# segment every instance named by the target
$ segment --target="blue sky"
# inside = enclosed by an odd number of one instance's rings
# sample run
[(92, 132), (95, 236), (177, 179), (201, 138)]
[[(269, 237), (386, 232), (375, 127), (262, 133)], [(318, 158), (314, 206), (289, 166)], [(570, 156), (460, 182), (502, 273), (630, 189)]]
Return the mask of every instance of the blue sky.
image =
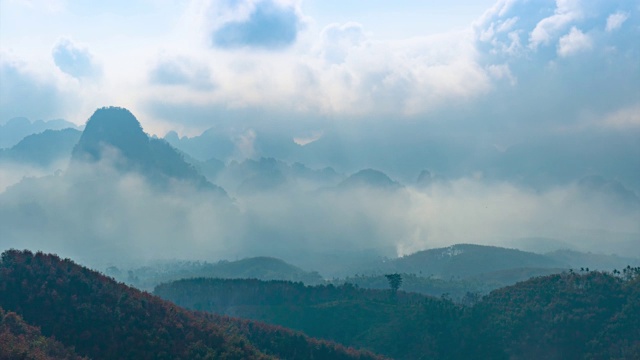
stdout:
[(183, 134), (193, 134), (214, 125), (218, 118), (252, 114), (286, 114), (301, 121), (320, 118), (335, 121), (393, 121), (407, 119), (428, 122), (460, 109), (476, 114), (495, 114), (508, 103), (510, 109), (498, 123), (508, 123), (513, 116), (523, 117), (523, 127), (543, 123), (562, 128), (593, 126), (627, 128), (640, 126), (640, 42), (640, 4), (630, 0), (578, 0), (436, 1), (235, 0), (159, 1), (143, 0), (98, 2), (63, 0), (0, 0), (0, 122), (19, 115), (35, 119), (63, 118), (82, 124), (97, 106), (116, 105), (130, 108), (140, 119), (147, 131), (161, 135), (172, 128)]

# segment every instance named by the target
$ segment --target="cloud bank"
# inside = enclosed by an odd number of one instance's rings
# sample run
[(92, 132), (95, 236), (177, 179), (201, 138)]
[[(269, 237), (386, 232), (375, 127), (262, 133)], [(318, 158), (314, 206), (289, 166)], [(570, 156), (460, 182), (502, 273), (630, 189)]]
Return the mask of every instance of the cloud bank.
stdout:
[[(281, 185), (250, 192), (240, 192), (228, 187), (233, 201), (176, 182), (172, 187), (159, 190), (134, 173), (122, 174), (112, 167), (118, 163), (117, 153), (112, 153), (113, 158), (105, 158), (99, 163), (52, 176), (26, 179), (0, 193), (0, 248), (33, 248), (73, 257), (97, 267), (147, 259), (186, 259), (213, 260), (262, 255), (279, 257), (304, 267), (321, 271), (337, 267), (348, 268), (350, 261), (372, 260), (381, 256), (394, 257), (425, 249), (460, 243), (476, 243), (508, 246), (518, 239), (535, 238), (556, 239), (560, 246), (582, 250), (640, 256), (631, 245), (640, 235), (640, 201), (627, 196), (617, 197), (617, 188), (601, 181), (591, 182), (589, 186), (576, 183), (539, 192), (504, 182), (493, 182), (470, 178), (460, 178), (450, 181), (435, 181), (423, 187), (383, 188), (362, 184), (345, 188), (336, 188), (330, 183), (316, 183), (316, 188), (288, 176)], [(337, 256), (346, 263), (332, 265)]]

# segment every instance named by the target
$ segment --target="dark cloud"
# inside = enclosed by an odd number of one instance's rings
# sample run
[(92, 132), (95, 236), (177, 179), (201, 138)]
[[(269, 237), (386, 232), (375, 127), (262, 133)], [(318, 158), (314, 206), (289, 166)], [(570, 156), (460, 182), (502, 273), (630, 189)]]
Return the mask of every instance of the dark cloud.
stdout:
[(174, 59), (164, 59), (159, 62), (156, 67), (151, 70), (149, 74), (149, 78), (151, 83), (155, 84), (173, 86), (185, 86), (199, 90), (208, 90), (214, 88), (209, 69), (203, 65), (196, 64), (189, 60), (184, 58), (176, 58)]
[(83, 49), (76, 46), (68, 39), (61, 39), (54, 47), (52, 51), (52, 56), (57, 67), (62, 71), (76, 78), (85, 78), (98, 76), (101, 72), (99, 67), (95, 64), (92, 56), (87, 49)]
[(4, 61), (0, 63), (0, 118), (2, 122), (14, 117), (24, 116), (34, 119), (50, 118), (58, 115), (65, 102), (65, 98), (59, 91), (53, 83), (38, 79), (17, 64)]
[(300, 25), (300, 19), (294, 8), (282, 6), (271, 1), (264, 1), (257, 4), (248, 19), (241, 21), (234, 21), (225, 24), (214, 32), (212, 36), (212, 44), (217, 47), (226, 48), (255, 47), (269, 49), (279, 49), (290, 45), (295, 42)]

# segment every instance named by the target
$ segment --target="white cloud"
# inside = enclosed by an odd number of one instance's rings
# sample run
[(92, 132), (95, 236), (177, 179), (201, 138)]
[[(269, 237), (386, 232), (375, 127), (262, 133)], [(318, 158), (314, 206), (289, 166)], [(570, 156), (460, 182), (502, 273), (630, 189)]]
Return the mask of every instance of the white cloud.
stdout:
[(509, 83), (514, 87), (517, 83), (517, 79), (512, 73), (510, 68), (508, 64), (501, 64), (499, 65), (489, 65), (487, 68), (488, 73), (493, 77), (500, 80), (504, 79), (509, 81)]
[(65, 103), (65, 95), (58, 87), (53, 77), (40, 74), (23, 61), (10, 59), (3, 53), (0, 62), (0, 119), (4, 121), (14, 117), (24, 116), (33, 119), (42, 119), (52, 118), (60, 115)]
[(578, 29), (573, 26), (568, 34), (560, 38), (558, 43), (557, 52), (560, 57), (565, 57), (569, 56), (588, 50), (592, 48), (592, 41), (590, 37), (582, 32)]
[(321, 39), (320, 52), (325, 61), (331, 64), (339, 64), (344, 62), (349, 50), (354, 47), (361, 46), (367, 39), (361, 24), (349, 22), (341, 25), (336, 23), (326, 26), (322, 31), (320, 35)]
[(606, 31), (609, 32), (619, 29), (622, 25), (628, 18), (628, 14), (627, 13), (617, 12), (618, 13), (611, 14), (607, 19), (606, 27)]
[(180, 56), (176, 57), (162, 57), (158, 62), (151, 70), (149, 74), (149, 79), (152, 84), (167, 86), (186, 86), (196, 90), (209, 90), (213, 89), (214, 85), (211, 77), (210, 70), (206, 64), (196, 62), (187, 57)]
[(640, 103), (631, 106), (620, 109), (605, 116), (601, 124), (606, 127), (622, 129), (636, 128), (640, 128)]
[(552, 16), (544, 18), (538, 23), (530, 34), (529, 43), (530, 48), (535, 49), (541, 45), (548, 45), (556, 34), (572, 22), (578, 19), (582, 16), (582, 13), (579, 0), (556, 0), (556, 8)]

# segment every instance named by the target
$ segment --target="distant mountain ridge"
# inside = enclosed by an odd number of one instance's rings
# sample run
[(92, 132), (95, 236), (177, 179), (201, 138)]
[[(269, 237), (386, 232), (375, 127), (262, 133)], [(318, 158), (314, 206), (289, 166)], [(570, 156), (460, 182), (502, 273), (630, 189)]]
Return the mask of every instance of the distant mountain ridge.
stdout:
[(307, 284), (318, 284), (324, 281), (320, 273), (307, 271), (276, 258), (264, 257), (254, 257), (231, 261), (222, 260), (216, 263), (200, 262), (167, 262), (149, 265), (124, 271), (115, 267), (110, 267), (105, 270), (107, 274), (141, 289), (150, 290), (155, 286), (161, 283), (187, 278), (205, 277), (212, 278), (239, 279), (280, 280), (299, 282)]
[(70, 122), (60, 119), (51, 120), (47, 121), (39, 120), (32, 122), (28, 119), (23, 117), (9, 119), (6, 123), (0, 125), (0, 149), (5, 148), (9, 148), (15, 145), (27, 136), (41, 133), (47, 130), (59, 130), (68, 129), (81, 130), (81, 128)]
[(583, 253), (575, 251), (558, 251), (542, 254), (494, 246), (467, 244), (457, 244), (448, 247), (432, 249), (421, 251), (395, 259), (386, 261), (361, 271), (365, 274), (375, 274), (395, 272), (446, 279), (455, 278), (491, 278), (495, 276), (502, 278), (510, 271), (515, 275), (514, 279), (521, 279), (517, 275), (518, 271), (531, 274), (538, 272), (542, 275), (548, 274), (548, 269), (572, 269), (589, 268), (596, 270), (610, 271), (623, 268), (628, 265), (640, 265), (640, 259), (617, 257), (619, 256)]
[(398, 182), (394, 181), (382, 171), (371, 169), (363, 169), (351, 175), (339, 184), (337, 188), (344, 189), (351, 189), (364, 186), (372, 188), (391, 190), (398, 189), (402, 187)]
[(59, 130), (46, 130), (42, 133), (29, 135), (12, 147), (4, 150), (0, 149), (0, 161), (7, 161), (16, 163), (34, 165), (46, 167), (51, 165), (57, 161), (62, 161), (66, 162), (70, 157), (73, 149), (77, 143), (81, 135), (81, 131), (70, 128)]
[[(103, 160), (113, 160), (113, 166), (122, 171), (134, 171), (143, 174), (153, 183), (162, 185), (170, 183), (173, 179), (190, 183), (200, 188), (206, 188), (225, 194), (223, 189), (208, 182), (194, 167), (187, 163), (179, 153), (165, 141), (157, 139), (150, 138), (144, 133), (140, 124), (133, 114), (126, 109), (115, 107), (106, 107), (99, 109), (90, 117), (80, 138), (72, 153), (72, 164), (93, 164)], [(111, 149), (116, 149), (116, 155)], [(116, 156), (115, 160), (109, 158)]]

